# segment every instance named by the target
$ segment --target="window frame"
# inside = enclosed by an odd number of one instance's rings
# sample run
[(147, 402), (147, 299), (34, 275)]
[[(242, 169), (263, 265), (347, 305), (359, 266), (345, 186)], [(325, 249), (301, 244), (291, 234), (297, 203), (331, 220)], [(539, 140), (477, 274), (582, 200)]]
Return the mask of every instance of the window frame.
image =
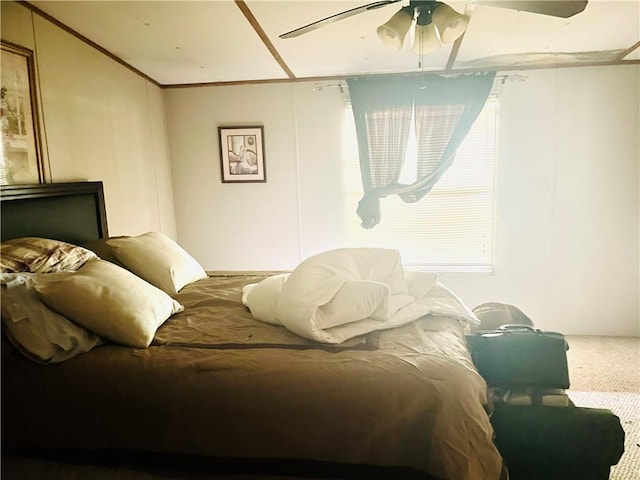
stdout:
[[(472, 261), (470, 256), (460, 261), (415, 261), (412, 254), (403, 262), (405, 266), (415, 269), (446, 273), (453, 272), (478, 273), (493, 273), (495, 269), (497, 248), (497, 212), (500, 118), (500, 102), (495, 94), (491, 94), (468, 135), (472, 135), (479, 121), (488, 121), (482, 116), (491, 115), (490, 120), (492, 131), (484, 137), (491, 142), (493, 157), (491, 161), (490, 188), (483, 187), (481, 195), (490, 195), (491, 199), (490, 211), (482, 206), (491, 225), (483, 227), (486, 234), (490, 235), (490, 245), (483, 254), (485, 259), (477, 263)], [(351, 108), (348, 103), (345, 108), (345, 122), (351, 122), (350, 126), (344, 125), (344, 142), (352, 145), (344, 145), (345, 164), (343, 170), (343, 185), (346, 243), (351, 247), (362, 246), (388, 248), (398, 248), (403, 254), (403, 247), (369, 241), (364, 242), (360, 239), (367, 235), (360, 226), (355, 210), (358, 201), (362, 195), (362, 184), (358, 166), (358, 190), (354, 191), (355, 164), (359, 164), (357, 150), (357, 141)], [(427, 202), (442, 193), (443, 181), (446, 186), (448, 172), (457, 164), (454, 159), (454, 163), (430, 193), (419, 202)], [(381, 199), (382, 222), (371, 230), (375, 233), (377, 229), (383, 229), (390, 210), (388, 205), (389, 197)], [(453, 190), (447, 196), (453, 200), (461, 195)], [(445, 246), (446, 236), (441, 236), (439, 244)], [(467, 138), (458, 151), (464, 151)], [(397, 233), (406, 235), (410, 229)], [(457, 192), (464, 192), (464, 188), (458, 188)], [(354, 231), (361, 232), (357, 236), (352, 233)], [(480, 251), (479, 245), (475, 243), (476, 248)], [(413, 204), (405, 204), (409, 208)], [(463, 226), (470, 224), (459, 223)]]

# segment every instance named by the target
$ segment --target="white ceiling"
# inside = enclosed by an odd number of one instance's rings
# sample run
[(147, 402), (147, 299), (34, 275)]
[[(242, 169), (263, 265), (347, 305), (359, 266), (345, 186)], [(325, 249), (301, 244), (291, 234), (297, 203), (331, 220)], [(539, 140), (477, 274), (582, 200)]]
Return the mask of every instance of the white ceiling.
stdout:
[[(278, 35), (323, 18), (373, 1), (298, 0), (294, 1), (257, 0), (175, 1), (87, 1), (30, 1), (29, 4), (93, 42), (161, 85), (278, 80), (293, 78), (337, 77), (357, 74), (420, 71), (446, 71), (455, 44), (445, 45), (439, 50), (422, 58), (412, 53), (408, 37), (402, 50), (391, 50), (380, 43), (375, 30), (409, 1), (406, 0), (344, 19), (298, 37), (282, 40)], [(478, 2), (450, 1), (446, 3), (461, 13), (466, 11), (472, 16), (452, 66), (452, 70), (525, 68), (580, 63), (590, 64), (623, 61), (640, 62), (640, 0), (590, 0), (583, 12), (566, 19), (488, 6)], [(266, 44), (242, 11), (241, 6), (246, 6), (267, 38)]]

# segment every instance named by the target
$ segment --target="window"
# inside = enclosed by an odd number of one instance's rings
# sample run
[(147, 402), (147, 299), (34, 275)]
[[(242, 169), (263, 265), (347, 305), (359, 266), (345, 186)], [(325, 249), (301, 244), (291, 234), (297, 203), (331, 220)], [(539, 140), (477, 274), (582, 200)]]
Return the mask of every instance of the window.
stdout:
[[(494, 247), (494, 212), (495, 192), (494, 188), (497, 136), (498, 100), (490, 97), (457, 153), (454, 163), (443, 175), (440, 180), (426, 196), (416, 203), (405, 203), (395, 195), (380, 200), (382, 221), (371, 230), (363, 229), (355, 212), (362, 195), (362, 188), (354, 120), (350, 106), (345, 109), (344, 134), (345, 160), (344, 177), (346, 232), (348, 245), (354, 247), (373, 247), (394, 248), (400, 250), (405, 266), (416, 266), (435, 271), (465, 271), (486, 272), (492, 270)], [(415, 164), (415, 138), (410, 138), (401, 181), (412, 182), (406, 175), (416, 171)]]

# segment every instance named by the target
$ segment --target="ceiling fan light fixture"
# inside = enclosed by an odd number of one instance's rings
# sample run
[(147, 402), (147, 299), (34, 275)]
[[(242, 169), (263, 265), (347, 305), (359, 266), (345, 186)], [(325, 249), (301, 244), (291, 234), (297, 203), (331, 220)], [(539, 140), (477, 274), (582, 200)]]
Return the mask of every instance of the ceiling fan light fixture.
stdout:
[(404, 7), (397, 12), (385, 23), (377, 28), (377, 34), (384, 45), (397, 50), (401, 49), (406, 35), (413, 21), (413, 7)]
[(443, 3), (438, 3), (432, 13), (432, 20), (438, 30), (442, 43), (452, 43), (464, 33), (469, 23), (469, 18), (467, 15), (461, 14), (449, 6)]
[(425, 25), (417, 24), (415, 28), (415, 34), (412, 49), (413, 53), (418, 54), (425, 54), (437, 51), (440, 47), (441, 43), (436, 30), (435, 24), (431, 22)]

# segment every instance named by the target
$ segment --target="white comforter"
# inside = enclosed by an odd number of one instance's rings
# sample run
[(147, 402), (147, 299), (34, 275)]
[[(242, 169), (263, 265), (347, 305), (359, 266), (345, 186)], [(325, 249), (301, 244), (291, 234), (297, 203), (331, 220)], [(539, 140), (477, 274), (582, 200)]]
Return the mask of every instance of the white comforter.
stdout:
[(428, 314), (452, 317), (464, 322), (479, 323), (478, 319), (464, 303), (450, 290), (439, 282), (436, 273), (404, 270), (399, 252), (395, 250), (372, 248), (346, 248), (325, 252), (311, 257), (304, 261), (289, 274), (282, 274), (269, 277), (259, 283), (248, 285), (243, 289), (243, 302), (257, 320), (283, 326), (300, 336), (325, 343), (340, 343), (356, 336), (379, 330), (401, 326)]

